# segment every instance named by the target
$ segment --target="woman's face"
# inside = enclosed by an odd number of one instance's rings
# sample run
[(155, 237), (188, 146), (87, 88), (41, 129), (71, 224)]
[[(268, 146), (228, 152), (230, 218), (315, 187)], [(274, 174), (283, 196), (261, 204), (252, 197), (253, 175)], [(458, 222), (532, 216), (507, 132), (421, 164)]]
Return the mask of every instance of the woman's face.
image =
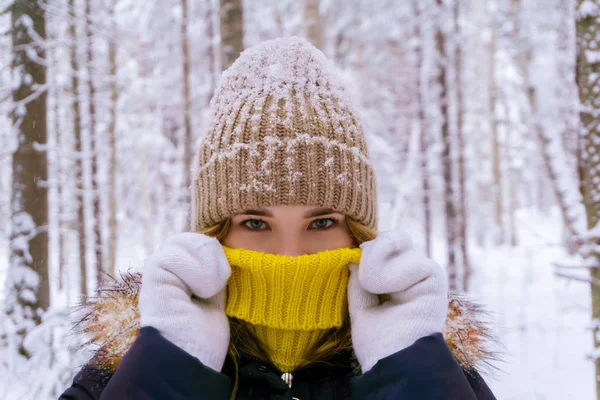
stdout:
[(229, 232), (221, 241), (223, 245), (232, 248), (240, 248), (272, 254), (288, 256), (295, 256), (318, 253), (322, 251), (353, 247), (353, 241), (343, 214), (334, 212), (329, 209), (299, 205), (269, 207), (253, 210), (247, 210), (231, 217), (231, 226)]

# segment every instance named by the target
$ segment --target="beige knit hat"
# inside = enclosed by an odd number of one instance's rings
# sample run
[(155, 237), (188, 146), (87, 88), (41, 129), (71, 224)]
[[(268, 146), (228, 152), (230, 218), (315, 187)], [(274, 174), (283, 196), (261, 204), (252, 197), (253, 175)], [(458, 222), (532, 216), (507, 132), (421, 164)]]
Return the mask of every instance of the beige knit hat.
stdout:
[(329, 208), (349, 216), (369, 227), (376, 228), (376, 183), (362, 128), (356, 113), (346, 98), (347, 94), (323, 53), (303, 39), (293, 37), (263, 42), (244, 51), (228, 70), (223, 72), (219, 85), (211, 102), (211, 123), (197, 153), (193, 167), (191, 229), (197, 231), (211, 226), (237, 213), (250, 209), (280, 205), (306, 205)]

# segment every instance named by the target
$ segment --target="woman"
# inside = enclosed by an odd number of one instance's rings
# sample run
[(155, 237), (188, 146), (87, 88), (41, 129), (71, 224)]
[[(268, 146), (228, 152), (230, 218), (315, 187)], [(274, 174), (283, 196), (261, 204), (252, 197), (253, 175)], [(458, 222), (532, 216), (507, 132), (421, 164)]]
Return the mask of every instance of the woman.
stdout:
[(193, 177), (191, 231), (170, 236), (144, 263), (140, 293), (138, 276), (132, 275), (88, 305), (81, 327), (100, 348), (60, 399), (495, 399), (473, 365), (485, 357), (482, 340), (485, 334), (478, 322), (469, 319), (472, 313), (452, 300), (449, 313), (447, 286), (443, 269), (414, 249), (410, 237), (401, 231), (376, 234), (376, 201), (375, 178), (360, 123), (322, 53), (300, 38), (267, 41), (245, 51), (223, 75), (211, 104), (213, 119), (196, 157)]

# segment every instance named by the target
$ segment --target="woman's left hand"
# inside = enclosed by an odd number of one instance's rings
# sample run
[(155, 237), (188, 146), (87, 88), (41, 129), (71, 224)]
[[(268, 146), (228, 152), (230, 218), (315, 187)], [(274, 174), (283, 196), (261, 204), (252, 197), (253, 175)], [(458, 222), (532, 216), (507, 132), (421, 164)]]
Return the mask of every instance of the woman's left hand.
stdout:
[[(381, 234), (374, 240), (363, 243), (360, 264), (349, 264), (350, 274), (348, 286), (348, 295), (353, 347), (364, 374), (380, 360), (410, 346), (419, 338), (442, 331), (447, 317), (448, 305), (448, 297), (446, 273), (437, 263), (415, 250), (410, 235), (401, 231), (389, 231)], [(380, 303), (378, 295), (390, 295), (387, 301)]]

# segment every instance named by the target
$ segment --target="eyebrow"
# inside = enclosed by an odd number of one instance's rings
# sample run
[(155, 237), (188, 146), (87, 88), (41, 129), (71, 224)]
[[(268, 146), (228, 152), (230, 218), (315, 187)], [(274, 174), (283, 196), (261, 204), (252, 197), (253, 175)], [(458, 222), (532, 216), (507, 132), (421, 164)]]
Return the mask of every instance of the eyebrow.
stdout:
[[(325, 215), (330, 214), (335, 212), (334, 210), (327, 208), (319, 208), (307, 212), (304, 214), (304, 218), (308, 218)], [(269, 211), (265, 209), (258, 209), (254, 210), (246, 210), (240, 214), (253, 215), (260, 216), (273, 217), (273, 214)]]

